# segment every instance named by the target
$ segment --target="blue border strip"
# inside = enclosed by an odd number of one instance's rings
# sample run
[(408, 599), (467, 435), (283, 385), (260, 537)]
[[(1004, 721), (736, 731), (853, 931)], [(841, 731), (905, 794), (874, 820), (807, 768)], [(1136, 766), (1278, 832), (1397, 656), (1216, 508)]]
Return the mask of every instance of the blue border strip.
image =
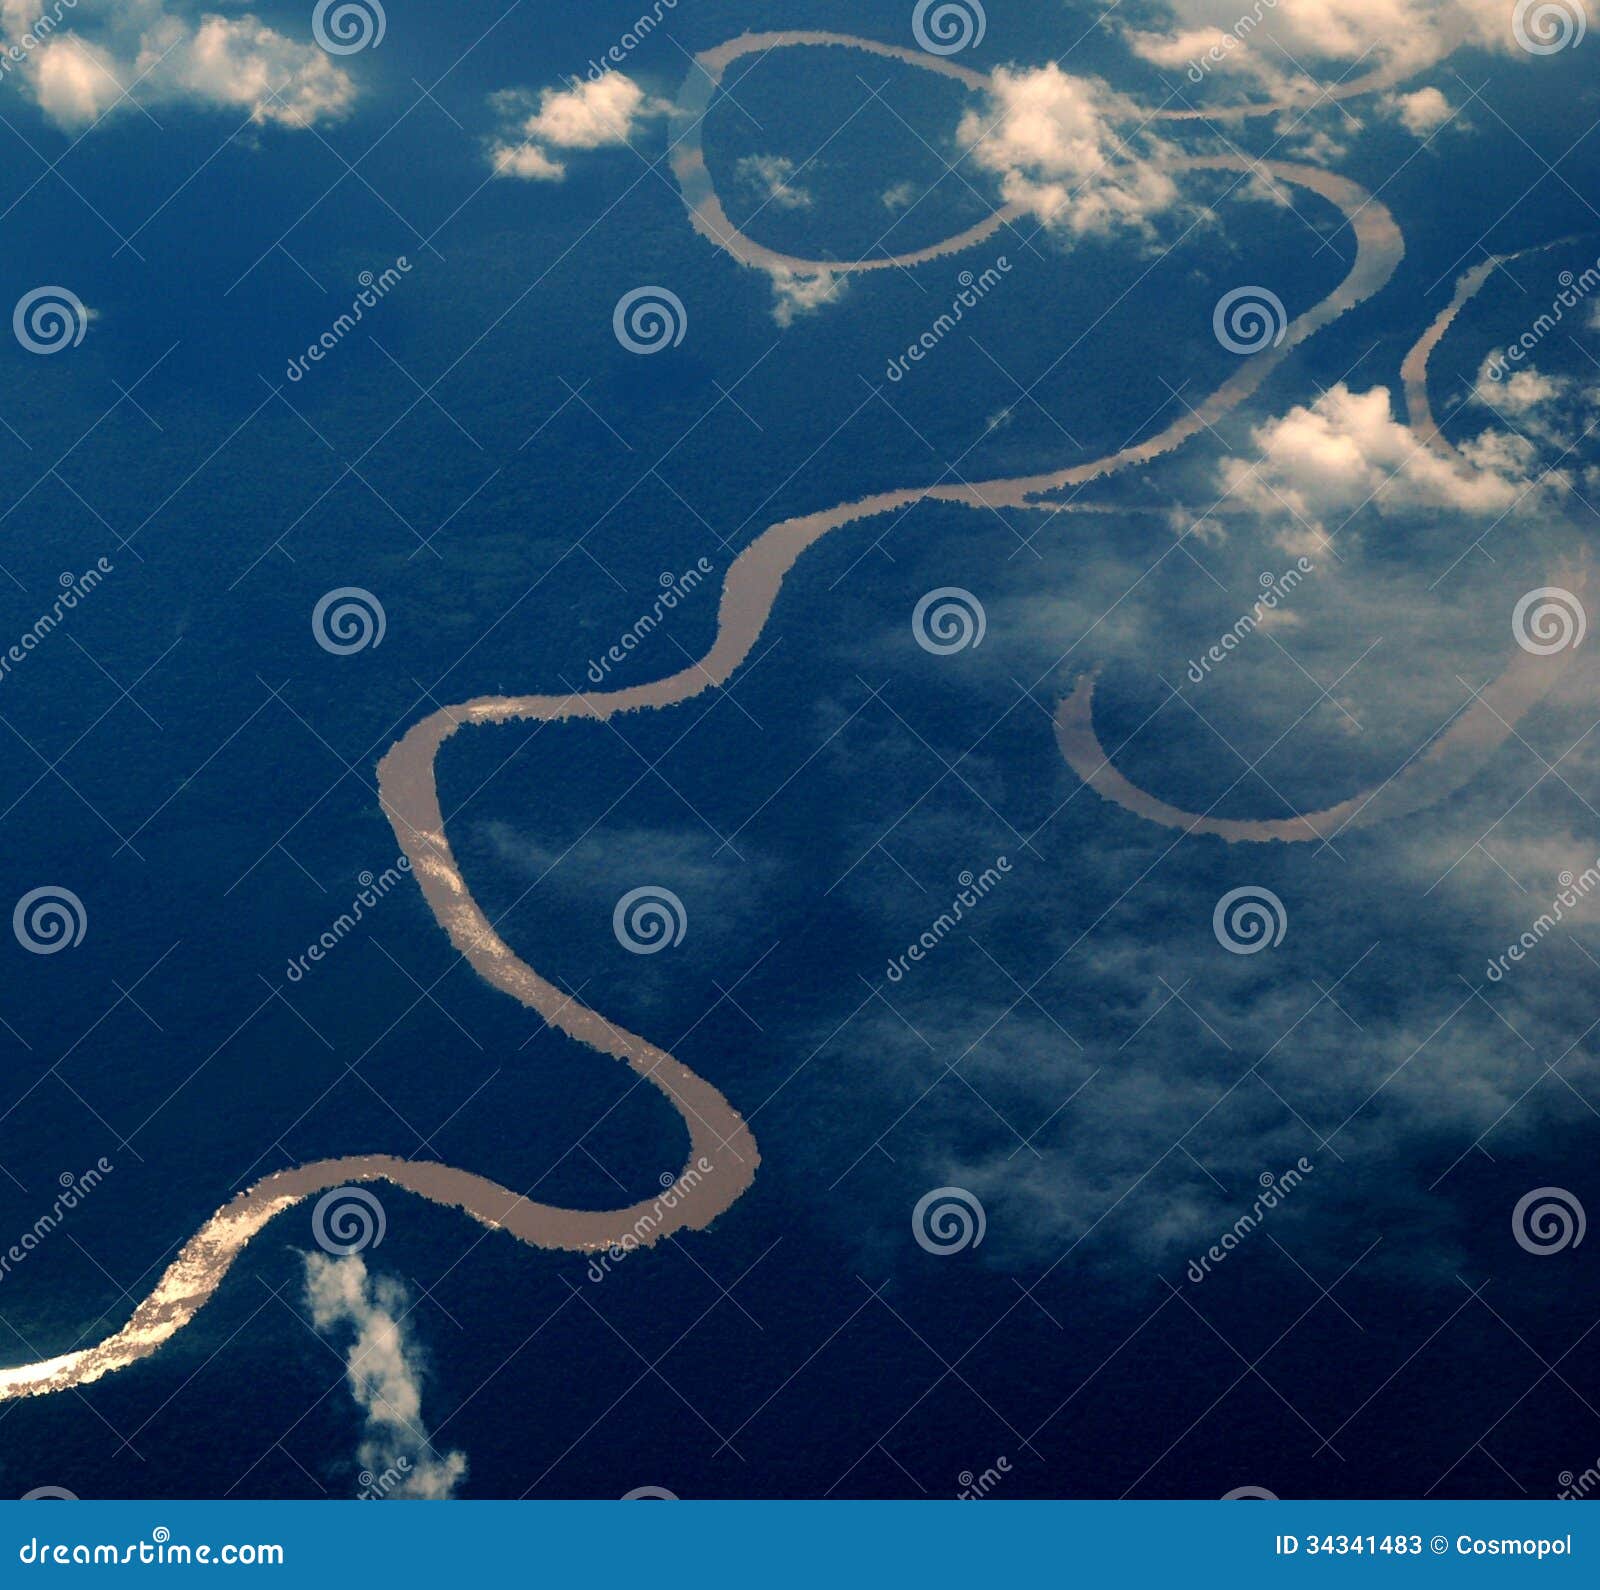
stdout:
[(1600, 1583), (1600, 1517), (1559, 1502), (1414, 1503), (996, 1502), (974, 1507), (952, 1502), (690, 1502), (645, 1508), (600, 1502), (406, 1504), (246, 1502), (7, 1504), (0, 1508), (0, 1583), (155, 1573), (181, 1583), (192, 1569), (208, 1580), (245, 1574), (265, 1583), (350, 1585), (355, 1574), (453, 1575), (471, 1582), (640, 1586), (733, 1579), (759, 1587), (912, 1584), (983, 1590), (992, 1585), (1217, 1585), (1358, 1583), (1556, 1585)]

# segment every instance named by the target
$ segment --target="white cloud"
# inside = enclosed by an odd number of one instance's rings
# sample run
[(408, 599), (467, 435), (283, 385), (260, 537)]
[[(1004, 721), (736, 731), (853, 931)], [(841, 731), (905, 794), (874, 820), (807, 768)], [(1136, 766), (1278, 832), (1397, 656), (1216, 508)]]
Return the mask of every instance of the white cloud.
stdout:
[(825, 305), (837, 302), (848, 288), (848, 276), (831, 272), (807, 274), (776, 270), (770, 273), (775, 296), (774, 317), (780, 326), (789, 327), (798, 316), (816, 312)]
[(207, 13), (197, 19), (164, 8), (161, 0), (83, 0), (60, 21), (44, 28), (36, 0), (0, 0), (0, 35), (14, 54), (12, 72), (25, 83), (47, 116), (69, 131), (134, 105), (178, 102), (248, 111), (254, 121), (296, 127), (344, 114), (356, 93), (350, 75), (319, 47), (283, 36), (248, 13), (233, 18)]
[(1577, 446), (1600, 417), (1600, 391), (1568, 376), (1547, 373), (1530, 366), (1519, 368), (1497, 381), (1492, 374), (1498, 363), (1493, 354), (1481, 365), (1471, 399), (1502, 417), (1516, 431), (1564, 451)]
[(1166, 29), (1127, 32), (1134, 53), (1165, 71), (1185, 73), (1190, 90), (1214, 75), (1249, 79), (1255, 88), (1275, 98), (1310, 98), (1320, 82), (1347, 71), (1351, 81), (1379, 72), (1398, 82), (1435, 64), (1463, 45), (1515, 51), (1509, 0), (1279, 0), (1243, 5), (1240, 0), (1172, 0), (1173, 20)]
[(531, 139), (563, 148), (590, 149), (627, 142), (633, 133), (635, 120), (646, 107), (646, 97), (640, 85), (620, 73), (608, 73), (596, 80), (580, 82), (565, 90), (543, 90), (538, 111), (526, 119), (522, 130)]
[(43, 112), (60, 125), (69, 128), (92, 122), (118, 95), (116, 63), (107, 52), (94, 44), (71, 37), (40, 48), (24, 70)]
[(785, 157), (772, 155), (753, 155), (740, 159), (735, 168), (735, 177), (760, 193), (764, 200), (782, 209), (809, 208), (814, 201), (810, 192), (793, 184), (792, 179), (796, 168), (793, 161)]
[(1256, 85), (1283, 93), (1291, 86), (1294, 75), (1279, 56), (1275, 62), (1246, 47), (1249, 31), (1240, 34), (1216, 25), (1185, 26), (1180, 24), (1164, 32), (1127, 31), (1126, 38), (1135, 55), (1166, 72), (1187, 77), (1186, 94), (1210, 75), (1245, 77)]
[[(1349, 146), (1325, 128), (1308, 125), (1310, 118), (1297, 118), (1297, 124), (1291, 129), (1279, 129), (1280, 136), (1292, 136), (1296, 133), (1300, 134), (1296, 142), (1283, 148), (1283, 152), (1288, 158), (1326, 167), (1335, 166), (1349, 154)], [(1342, 130), (1350, 130), (1348, 122), (1342, 124)]]
[(272, 120), (288, 126), (305, 126), (343, 111), (354, 96), (350, 78), (322, 50), (293, 42), (248, 15), (233, 19), (207, 14), (191, 38), (171, 58), (185, 90), (202, 103), (251, 108), (257, 121)]
[(628, 145), (645, 122), (670, 110), (665, 102), (650, 98), (636, 81), (619, 72), (608, 72), (596, 79), (575, 81), (565, 88), (545, 88), (535, 97), (525, 90), (508, 90), (492, 96), (492, 102), (508, 124), (490, 148), (490, 158), (497, 175), (535, 180), (563, 180), (567, 168), (549, 150), (590, 150)]
[(918, 197), (918, 189), (912, 182), (906, 181), (892, 186), (882, 194), (882, 201), (885, 207), (893, 211), (902, 210), (910, 206)]
[[(1265, 514), (1290, 514), (1315, 542), (1320, 527), (1369, 506), (1381, 512), (1406, 509), (1447, 508), (1480, 515), (1504, 513), (1518, 502), (1537, 475), (1536, 451), (1531, 441), (1489, 429), (1450, 455), (1425, 446), (1415, 432), (1394, 418), (1389, 390), (1380, 386), (1359, 394), (1340, 382), (1308, 407), (1300, 406), (1253, 431), (1259, 459), (1227, 458), (1221, 466), (1221, 488), (1231, 502)], [(1546, 478), (1554, 485), (1565, 478), (1554, 473)]]
[(998, 173), (1006, 200), (1029, 204), (1043, 221), (1077, 234), (1102, 233), (1125, 227), (1144, 229), (1153, 217), (1178, 204), (1178, 189), (1170, 175), (1123, 143), (1116, 126), (1138, 127), (1140, 111), (1098, 79), (1071, 76), (1052, 63), (1038, 69), (996, 71), (987, 104), (964, 115), (957, 136), (979, 167)]
[[(1394, 115), (1408, 131), (1418, 138), (1426, 138), (1437, 129), (1451, 122), (1457, 113), (1448, 99), (1439, 89), (1429, 86), (1410, 93), (1388, 95), (1380, 102), (1383, 109)], [(1464, 124), (1458, 118), (1451, 124), (1460, 129)]]
[(316, 1329), (325, 1332), (352, 1325), (356, 1333), (346, 1356), (348, 1383), (367, 1420), (357, 1457), (362, 1469), (374, 1475), (395, 1475), (398, 1482), (383, 1494), (420, 1499), (451, 1498), (467, 1471), (463, 1452), (438, 1453), (422, 1420), (420, 1372), (408, 1345), (402, 1322), (407, 1302), (404, 1288), (390, 1278), (371, 1279), (360, 1256), (336, 1259), (320, 1253), (306, 1254), (306, 1300)]
[[(1514, 741), (1449, 801), (1335, 841), (1359, 846), (1363, 877), (1334, 891), (1309, 887), (1288, 846), (1203, 840), (1188, 884), (1140, 904), (1124, 895), (1128, 877), (1167, 852), (1173, 832), (1118, 820), (1073, 885), (1087, 903), (1075, 922), (1054, 919), (1050, 872), (1016, 856), (1016, 876), (971, 925), (977, 943), (952, 933), (932, 965), (896, 986), (893, 1010), (856, 1017), (843, 1052), (875, 1054), (879, 1119), (902, 1119), (894, 1165), (873, 1173), (908, 1209), (924, 1189), (955, 1183), (981, 1196), (990, 1234), (969, 1261), (1015, 1268), (1030, 1241), (1047, 1262), (1076, 1242), (1075, 1265), (1164, 1266), (1170, 1277), (1249, 1206), (1258, 1176), (1309, 1156), (1319, 1169), (1284, 1218), (1304, 1218), (1313, 1250), (1358, 1255), (1372, 1239), (1369, 1167), (1427, 1167), (1383, 1182), (1386, 1217), (1400, 1225), (1414, 1200), (1444, 1227), (1463, 1209), (1435, 1179), (1481, 1131), (1491, 1152), (1547, 1129), (1538, 1097), (1518, 1107), (1540, 1064), (1508, 1070), (1503, 1026), (1482, 1003), (1454, 1018), (1445, 983), (1472, 974), (1544, 910), (1558, 869), (1588, 866), (1597, 848), (1576, 802), (1516, 803), (1541, 765)], [(1485, 526), (1444, 512), (1433, 526), (1406, 523), (1407, 552), (1341, 540), (1342, 564), (1326, 558), (1289, 604), (1300, 626), (1275, 633), (1308, 672), (1332, 681), (1359, 725), (1326, 704), (1309, 712), (1316, 688), (1264, 635), (1191, 696), (1157, 710), (1159, 678), (1172, 680), (1248, 606), (1260, 570), (1280, 567), (1253, 524), (1203, 559), (1219, 581), (1189, 580), (1196, 605), (1128, 590), (1144, 568), (1103, 536), (1104, 571), (1034, 569), (984, 591), (992, 645), (1008, 648), (1025, 634), (1036, 679), (1089, 627), (1107, 676), (1145, 674), (1144, 690), (1101, 694), (1099, 726), (1117, 765), (1173, 803), (1203, 790), (1196, 808), (1258, 814), (1317, 809), (1420, 763), (1433, 740), (1518, 651), (1509, 632), (1512, 605), (1530, 586), (1569, 583), (1549, 544), (1508, 528), (1436, 590), (1429, 583)], [(853, 883), (850, 906), (882, 915), (885, 945), (938, 909), (919, 888), (982, 843), (927, 821), (903, 826), (893, 865)], [(1289, 907), (1290, 931), (1269, 978), (1258, 958), (1219, 954), (1209, 923), (1221, 890), (1246, 880), (1270, 885)], [(1533, 1003), (1551, 1031), (1582, 1004), (1579, 948), (1551, 941), (1545, 971), (1502, 994)], [(1577, 740), (1594, 717), (1580, 666), (1566, 690), (1517, 727), (1548, 761)], [(1290, 965), (1351, 967), (1376, 940), (1383, 946), (1352, 977), (1351, 1023), (1325, 1006), (1310, 1019)], [(973, 1092), (920, 1098), (927, 1052), (919, 1031), (960, 1055)], [(1016, 1006), (1013, 984), (1055, 966), (1048, 1011)], [(1271, 1051), (1277, 1093), (1230, 1087), (1252, 1056)], [(1033, 589), (1056, 605), (1018, 627), (1014, 608)], [(1241, 755), (1223, 762), (1208, 723), (1222, 725)], [(876, 836), (865, 819), (843, 842), (854, 856)], [(1238, 782), (1245, 758), (1259, 762), (1266, 783)], [(1491, 859), (1470, 847), (1498, 818)], [(1298, 1238), (1279, 1226), (1277, 1237), (1314, 1269)], [(1496, 1005), (1521, 1032), (1528, 1007)], [(831, 1036), (819, 1015), (803, 1053)], [(844, 1077), (817, 1112), (849, 1098)], [(1421, 1270), (1431, 1257), (1408, 1245), (1404, 1260)], [(1071, 680), (1088, 661), (1076, 655), (1056, 679)], [(1338, 1126), (1333, 1145), (1349, 1168), (1317, 1145)], [(1170, 1150), (1182, 1138), (1205, 1168)]]
[(1495, 382), (1488, 373), (1493, 362), (1492, 357), (1484, 361), (1474, 393), (1475, 400), (1499, 412), (1524, 418), (1540, 407), (1564, 397), (1570, 388), (1570, 382), (1561, 377), (1548, 375), (1532, 367), (1516, 371), (1503, 381)]
[(555, 160), (541, 147), (531, 144), (513, 145), (502, 142), (492, 147), (491, 156), (496, 175), (526, 180), (555, 181), (565, 180), (566, 164)]
[(1263, 31), (1295, 54), (1327, 61), (1368, 61), (1377, 64), (1386, 58), (1422, 65), (1443, 57), (1456, 37), (1484, 35), (1492, 15), (1495, 32), (1508, 32), (1505, 8), (1490, 0), (1474, 0), (1464, 5), (1442, 0), (1283, 0)]

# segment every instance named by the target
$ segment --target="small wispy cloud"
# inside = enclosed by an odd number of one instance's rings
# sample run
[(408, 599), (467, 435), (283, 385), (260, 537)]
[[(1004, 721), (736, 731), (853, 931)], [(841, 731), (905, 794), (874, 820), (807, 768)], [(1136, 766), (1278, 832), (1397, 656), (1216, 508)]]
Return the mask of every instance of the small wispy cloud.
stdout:
[(794, 183), (796, 168), (794, 162), (786, 157), (774, 155), (750, 155), (739, 160), (735, 168), (737, 179), (761, 195), (764, 201), (783, 209), (810, 208), (814, 197), (808, 190)]
[[(1130, 27), (1124, 35), (1135, 54), (1163, 71), (1184, 74), (1186, 94), (1208, 78), (1233, 79), (1257, 91), (1311, 101), (1319, 93), (1317, 82), (1337, 74), (1329, 69), (1343, 63), (1356, 77), (1381, 72), (1394, 78), (1423, 71), (1465, 45), (1529, 59), (1508, 23), (1511, 7), (1502, 0), (1304, 0), (1274, 8), (1219, 8), (1209, 0), (1172, 0), (1167, 24), (1146, 31)], [(1237, 17), (1229, 27), (1219, 26), (1219, 17)]]
[(306, 1301), (316, 1328), (328, 1335), (352, 1327), (355, 1334), (346, 1354), (347, 1379), (356, 1401), (367, 1416), (357, 1458), (364, 1472), (397, 1475), (398, 1481), (385, 1494), (416, 1499), (449, 1499), (467, 1473), (467, 1459), (461, 1451), (438, 1452), (421, 1414), (421, 1367), (417, 1350), (408, 1340), (403, 1325), (408, 1299), (404, 1286), (390, 1277), (371, 1277), (362, 1258), (306, 1254)]
[(816, 312), (826, 305), (837, 302), (848, 288), (848, 277), (842, 273), (826, 271), (812, 274), (776, 270), (771, 274), (775, 300), (773, 315), (780, 326), (789, 327), (798, 317)]

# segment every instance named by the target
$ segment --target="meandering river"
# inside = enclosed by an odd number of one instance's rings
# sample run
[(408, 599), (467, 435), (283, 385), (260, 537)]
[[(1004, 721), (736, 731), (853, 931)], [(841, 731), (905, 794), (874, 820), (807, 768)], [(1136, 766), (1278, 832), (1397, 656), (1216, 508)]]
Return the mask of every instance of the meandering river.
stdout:
[[(593, 1253), (623, 1242), (649, 1243), (685, 1229), (703, 1229), (735, 1204), (755, 1177), (760, 1155), (748, 1125), (720, 1090), (676, 1058), (553, 986), (507, 943), (477, 901), (452, 851), (436, 778), (439, 751), (453, 735), (516, 722), (603, 721), (621, 713), (670, 708), (723, 685), (747, 659), (766, 625), (784, 580), (807, 549), (834, 532), (927, 501), (1033, 508), (1050, 506), (1047, 494), (1141, 465), (1170, 452), (1238, 407), (1305, 340), (1387, 284), (1405, 252), (1400, 232), (1387, 207), (1352, 181), (1309, 165), (1212, 154), (1175, 162), (1174, 170), (1231, 172), (1304, 189), (1341, 212), (1358, 250), (1350, 271), (1327, 298), (1292, 321), (1279, 344), (1243, 361), (1226, 381), (1151, 437), (1103, 457), (1023, 477), (886, 490), (769, 526), (730, 566), (722, 587), (716, 637), (708, 653), (679, 672), (644, 685), (609, 692), (484, 697), (441, 709), (416, 724), (383, 758), (378, 769), (381, 803), (437, 922), (478, 974), (560, 1031), (652, 1086), (684, 1124), (687, 1170), (670, 1210), (657, 1198), (614, 1210), (545, 1205), (469, 1171), (380, 1154), (335, 1158), (276, 1172), (241, 1192), (200, 1227), (122, 1328), (96, 1345), (0, 1371), (0, 1400), (83, 1385), (150, 1355), (195, 1317), (252, 1238), (284, 1211), (349, 1184), (385, 1183), (451, 1208), (535, 1248)], [(678, 103), (673, 164), (694, 228), (739, 263), (777, 276), (904, 269), (969, 249), (1023, 215), (1023, 206), (1006, 206), (951, 239), (913, 252), (847, 262), (799, 259), (767, 248), (732, 226), (706, 166), (699, 127), (730, 64), (744, 57), (782, 48), (844, 48), (889, 57), (984, 91), (990, 79), (943, 57), (828, 32), (747, 34), (697, 57)], [(1105, 796), (1158, 821), (1230, 837), (1304, 838), (1351, 805), (1276, 825), (1226, 825), (1164, 807), (1119, 778), (1093, 737), (1091, 681), (1067, 699), (1060, 727), (1063, 752), (1082, 777)], [(1475, 755), (1494, 740), (1485, 719), (1493, 708), (1511, 722), (1548, 686), (1547, 667), (1536, 659), (1521, 659), (1447, 737), (1451, 754)], [(1454, 773), (1435, 766), (1417, 775), (1381, 809), (1390, 816), (1448, 788)], [(1387, 85), (1371, 77), (1334, 91), (1339, 97)], [(1264, 113), (1278, 106), (1252, 106), (1217, 113), (1217, 119)]]

